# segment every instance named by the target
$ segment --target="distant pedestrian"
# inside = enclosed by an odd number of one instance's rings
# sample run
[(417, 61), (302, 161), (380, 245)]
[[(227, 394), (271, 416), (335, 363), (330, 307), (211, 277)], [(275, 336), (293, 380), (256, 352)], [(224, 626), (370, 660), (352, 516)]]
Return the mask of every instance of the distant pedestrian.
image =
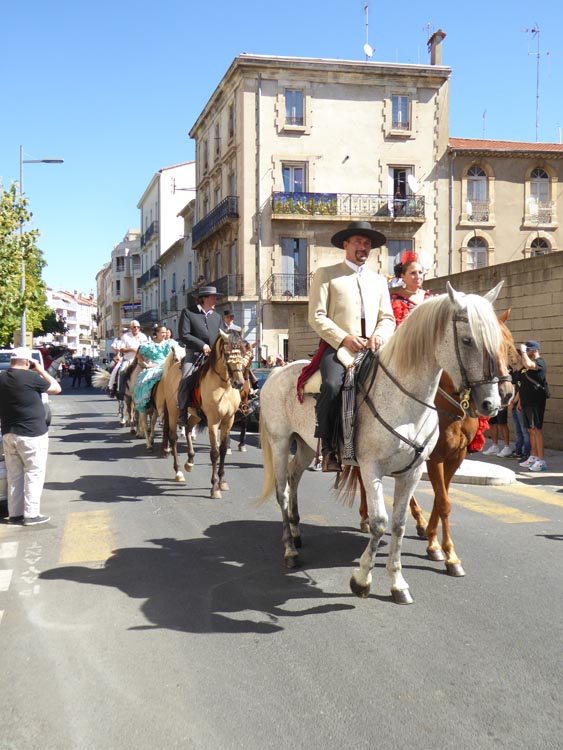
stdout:
[(529, 340), (519, 348), (522, 364), (521, 375), (520, 398), (521, 406), (524, 416), (524, 424), (530, 435), (530, 455), (528, 459), (518, 464), (534, 472), (546, 471), (547, 467), (544, 457), (544, 442), (542, 429), (546, 402), (549, 392), (547, 381), (547, 366), (540, 354), (540, 344), (535, 340)]
[(71, 387), (73, 388), (77, 386), (80, 387), (81, 385), (83, 374), (83, 368), (82, 361), (76, 357), (73, 361), (74, 368), (73, 371), (73, 376), (72, 383)]
[(85, 380), (86, 387), (92, 387), (92, 375), (94, 367), (93, 360), (89, 357), (87, 357), (84, 363), (83, 371)]
[(28, 526), (49, 522), (49, 516), (41, 515), (40, 506), (48, 454), (48, 431), (41, 394), (46, 393), (54, 395), (61, 392), (61, 385), (37, 363), (33, 361), (31, 351), (22, 347), (13, 350), (9, 369), (0, 373), (0, 418), (7, 475), (9, 523)]

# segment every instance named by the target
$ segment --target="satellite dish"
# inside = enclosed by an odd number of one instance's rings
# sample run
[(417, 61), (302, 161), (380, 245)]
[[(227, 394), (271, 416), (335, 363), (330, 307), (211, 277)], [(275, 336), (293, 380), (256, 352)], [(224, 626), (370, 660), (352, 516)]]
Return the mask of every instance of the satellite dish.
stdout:
[(432, 256), (428, 252), (424, 251), (419, 254), (418, 258), (419, 262), (425, 271), (429, 270), (433, 264)]
[(366, 57), (371, 58), (373, 55), (374, 51), (372, 47), (369, 43), (365, 43), (363, 47), (364, 52), (366, 56)]
[(416, 194), (419, 189), (419, 184), (417, 180), (412, 173), (407, 176), (407, 182), (410, 189), (413, 194)]

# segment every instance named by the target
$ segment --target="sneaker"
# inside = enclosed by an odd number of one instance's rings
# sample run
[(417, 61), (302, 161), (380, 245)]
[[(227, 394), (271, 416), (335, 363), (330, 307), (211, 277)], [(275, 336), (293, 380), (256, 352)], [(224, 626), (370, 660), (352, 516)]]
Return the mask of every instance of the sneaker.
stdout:
[(10, 524), (16, 524), (21, 525), (24, 520), (24, 516), (22, 515), (18, 515), (20, 516), (12, 516), (8, 517), (7, 523)]
[(534, 464), (536, 460), (536, 458), (535, 457), (530, 455), (527, 459), (522, 462), (519, 463), (519, 467), (520, 466), (524, 468), (528, 468)]
[(23, 525), (26, 526), (36, 525), (48, 522), (50, 520), (50, 516), (38, 515), (39, 516), (24, 518), (23, 521)]
[(508, 446), (504, 446), (500, 451), (498, 454), (499, 457), (503, 457), (504, 458), (508, 457), (512, 455), (512, 449)]
[(515, 450), (514, 450), (511, 455), (510, 457), (516, 459), (520, 461), (525, 460), (527, 457), (523, 454), (522, 453)]
[(483, 451), (483, 455), (490, 455), (490, 456), (494, 455), (498, 455), (499, 451), (499, 447), (498, 444), (492, 444), (488, 449)]
[(533, 472), (538, 472), (547, 471), (547, 466), (545, 460), (537, 459), (536, 459), (534, 463), (530, 466), (529, 465), (529, 470)]

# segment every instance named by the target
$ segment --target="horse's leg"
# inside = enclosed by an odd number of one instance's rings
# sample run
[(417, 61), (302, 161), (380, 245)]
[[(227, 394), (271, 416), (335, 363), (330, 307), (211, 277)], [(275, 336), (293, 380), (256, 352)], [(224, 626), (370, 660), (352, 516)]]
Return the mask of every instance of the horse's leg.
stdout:
[(400, 604), (411, 604), (413, 600), (407, 583), (402, 574), (401, 551), (407, 519), (409, 499), (412, 495), (424, 468), (420, 466), (409, 474), (395, 479), (395, 487), (391, 529), (391, 537), (386, 568), (391, 580), (391, 594), (394, 602)]
[(293, 459), (289, 462), (287, 472), (289, 493), (288, 502), (288, 519), (289, 527), (292, 539), (296, 548), (300, 548), (302, 544), (299, 524), (300, 520), (298, 505), (298, 486), (304, 472), (311, 462), (315, 452), (303, 441), (297, 436), (297, 449)]
[(192, 430), (201, 420), (194, 415), (190, 414), (187, 425), (185, 428), (186, 441), (187, 445), (187, 458), (183, 468), (190, 473), (194, 464), (195, 454), (195, 450), (193, 446)]
[[(218, 465), (220, 457), (220, 451), (217, 437), (218, 429), (218, 425), (213, 425), (208, 422), (208, 428), (210, 447), (210, 455), (212, 466), (211, 489), (210, 497), (213, 499), (221, 499), (221, 486)], [(224, 455), (226, 454), (228, 437), (227, 432), (225, 442), (222, 441), (223, 453), (222, 465), (224, 473)]]
[(219, 454), (218, 481), (220, 490), (230, 490), (229, 486), (227, 482), (224, 478), (225, 468), (225, 457), (227, 453), (227, 449), (230, 443), (230, 432), (234, 419), (234, 414), (232, 418), (227, 418), (226, 422), (221, 423), (220, 430), (221, 430), (221, 434), (219, 446)]
[(425, 519), (424, 514), (416, 499), (414, 495), (410, 499), (409, 503), (411, 514), (415, 520), (417, 533), (419, 537), (423, 539), (427, 537), (427, 523)]
[(378, 544), (386, 529), (388, 518), (387, 512), (385, 507), (382, 481), (376, 474), (373, 465), (360, 467), (364, 484), (368, 511), (370, 532), (370, 539), (367, 546), (360, 559), (359, 568), (354, 570), (350, 582), (350, 587), (353, 593), (360, 597), (365, 597), (369, 595), (372, 578), (371, 571), (374, 565)]
[[(448, 493), (450, 482), (461, 462), (457, 459), (437, 464), (428, 463), (428, 471), (435, 494), (432, 512), (428, 523), (427, 534), (429, 543), (427, 550), (429, 559), (436, 561), (445, 561), (446, 569), (450, 575), (458, 577), (464, 576), (465, 572), (460, 560), (456, 554), (450, 531), (450, 525), (449, 518), (451, 510), (451, 504)], [(442, 524), (442, 545), (438, 541), (438, 524), (440, 520)]]
[(360, 519), (360, 531), (364, 533), (369, 533), (369, 518), (367, 506), (367, 500), (365, 487), (360, 476), (359, 482), (360, 488), (360, 505), (359, 509)]
[[(288, 463), (290, 446), (288, 438), (278, 440), (275, 444), (270, 443), (270, 448), (272, 453), (275, 482), (276, 496), (282, 515), (282, 543), (284, 547), (284, 561), (287, 568), (291, 569), (299, 565), (299, 555), (297, 548), (300, 543), (300, 536), (296, 545), (292, 531), (292, 521), (290, 521), (290, 510), (289, 506), (290, 488), (288, 477)], [(293, 522), (298, 524), (299, 518), (293, 517)], [(291, 510), (295, 512), (296, 506)]]
[(175, 474), (175, 482), (185, 482), (185, 478), (179, 466), (177, 443), (177, 425), (175, 416), (169, 416), (169, 425), (168, 434), (169, 442), (173, 458), (173, 463)]

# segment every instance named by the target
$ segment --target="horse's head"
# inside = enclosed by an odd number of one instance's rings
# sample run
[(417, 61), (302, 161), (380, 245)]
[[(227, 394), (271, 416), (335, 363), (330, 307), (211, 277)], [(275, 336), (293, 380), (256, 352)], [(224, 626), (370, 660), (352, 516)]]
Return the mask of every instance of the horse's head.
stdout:
[(222, 359), (225, 365), (228, 378), (232, 387), (238, 390), (242, 389), (244, 385), (243, 346), (243, 341), (238, 331), (229, 330), (227, 333), (220, 329), (218, 338), (215, 346), (213, 350), (216, 356), (216, 362), (219, 363)]
[(458, 389), (462, 391), (462, 407), (469, 409), (471, 401), (477, 416), (491, 417), (496, 415), (501, 405), (498, 383), (498, 372), (499, 354), (502, 349), (502, 338), (499, 323), (494, 313), (492, 306), (500, 291), (503, 281), (482, 297), (475, 295), (466, 295), (458, 292), (447, 282), (447, 288), (449, 297), (454, 306), (451, 328), (446, 332), (445, 345), (449, 347), (450, 356), (453, 347), (454, 354), (445, 368)]

